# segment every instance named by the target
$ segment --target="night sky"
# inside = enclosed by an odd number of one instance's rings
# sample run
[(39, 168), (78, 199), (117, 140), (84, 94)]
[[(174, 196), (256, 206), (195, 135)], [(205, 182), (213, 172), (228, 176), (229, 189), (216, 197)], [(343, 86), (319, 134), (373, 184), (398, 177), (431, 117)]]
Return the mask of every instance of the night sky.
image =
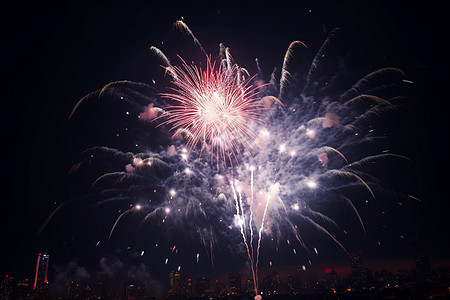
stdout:
[[(92, 275), (107, 271), (97, 269), (102, 264), (111, 266), (124, 264), (123, 271), (149, 273), (149, 279), (161, 280), (170, 269), (153, 270), (146, 261), (126, 254), (127, 245), (113, 240), (105, 246), (111, 222), (118, 215), (111, 212), (111, 219), (107, 221), (108, 212), (99, 213), (79, 205), (72, 215), (66, 212), (55, 218), (42, 234), (37, 234), (42, 224), (57, 206), (70, 199), (83, 188), (82, 179), (69, 178), (68, 171), (87, 147), (108, 145), (124, 152), (133, 151), (134, 140), (125, 138), (115, 139), (115, 109), (101, 111), (94, 106), (85, 108), (86, 115), (69, 122), (69, 114), (81, 98), (113, 81), (126, 80), (151, 84), (152, 80), (163, 83), (160, 61), (148, 49), (152, 44), (162, 49), (174, 64), (178, 63), (176, 53), (193, 60), (199, 56), (191, 40), (171, 26), (173, 22), (183, 18), (207, 51), (216, 57), (220, 41), (230, 47), (236, 62), (248, 69), (250, 74), (256, 74), (255, 57), (259, 59), (264, 79), (268, 80), (274, 67), (281, 67), (284, 54), (291, 41), (300, 40), (308, 45), (310, 61), (331, 31), (337, 26), (346, 32), (346, 40), (340, 42), (348, 48), (343, 68), (353, 71), (343, 80), (348, 87), (368, 73), (382, 67), (396, 67), (402, 69), (415, 86), (409, 91), (410, 105), (384, 124), (391, 134), (390, 151), (410, 157), (412, 163), (384, 178), (392, 190), (421, 199), (403, 207), (385, 205), (389, 216), (381, 220), (367, 212), (362, 215), (368, 228), (367, 238), (356, 242), (354, 249), (364, 252), (371, 265), (390, 265), (410, 260), (413, 267), (411, 246), (418, 237), (429, 256), (439, 262), (449, 260), (448, 197), (446, 191), (448, 162), (445, 148), (447, 133), (447, 53), (445, 44), (446, 30), (442, 7), (425, 2), (405, 1), (325, 1), (276, 1), (272, 3), (207, 3), (159, 4), (129, 3), (125, 1), (104, 1), (99, 3), (58, 4), (54, 5), (14, 4), (2, 11), (2, 122), (4, 178), (2, 182), (1, 226), (2, 248), (1, 273), (31, 278), (37, 253), (45, 251), (50, 254), (54, 279), (65, 268), (84, 279), (81, 269)], [(219, 260), (215, 269), (205, 266), (199, 269), (208, 276), (220, 276), (233, 270), (240, 271), (245, 260), (245, 255), (230, 267)], [(343, 253), (331, 253), (316, 264), (342, 266), (348, 261)], [(373, 249), (373, 244), (380, 238), (379, 224), (387, 224), (390, 233), (379, 249)], [(159, 141), (155, 141), (150, 129), (144, 134), (149, 138), (148, 147), (156, 150)], [(290, 270), (288, 262), (282, 262), (279, 271)], [(77, 237), (67, 247), (70, 233)], [(95, 247), (97, 239), (102, 241), (102, 248)], [(298, 268), (300, 264), (292, 263), (292, 269)], [(139, 136), (135, 131), (130, 136)]]

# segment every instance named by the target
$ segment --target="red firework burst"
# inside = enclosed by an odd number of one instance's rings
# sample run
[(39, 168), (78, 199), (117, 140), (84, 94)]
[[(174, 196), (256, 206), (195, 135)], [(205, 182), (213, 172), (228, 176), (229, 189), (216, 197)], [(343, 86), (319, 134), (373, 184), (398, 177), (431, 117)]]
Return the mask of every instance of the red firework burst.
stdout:
[(252, 128), (252, 121), (259, 122), (262, 110), (262, 106), (257, 95), (257, 88), (250, 84), (252, 78), (245, 80), (245, 70), (236, 65), (230, 68), (221, 67), (217, 68), (208, 57), (206, 71), (194, 65), (187, 65), (183, 60), (182, 67), (172, 66), (167, 68), (173, 78), (173, 93), (162, 94), (163, 97), (173, 100), (175, 104), (166, 108), (166, 112), (163, 116), (167, 120), (162, 124), (169, 124), (174, 132), (173, 138), (183, 133), (191, 149), (195, 147), (200, 143), (202, 151), (206, 148), (210, 149), (211, 158), (216, 157), (217, 161), (228, 158), (235, 157), (242, 147), (246, 149), (251, 149), (251, 143), (255, 138), (255, 134)]

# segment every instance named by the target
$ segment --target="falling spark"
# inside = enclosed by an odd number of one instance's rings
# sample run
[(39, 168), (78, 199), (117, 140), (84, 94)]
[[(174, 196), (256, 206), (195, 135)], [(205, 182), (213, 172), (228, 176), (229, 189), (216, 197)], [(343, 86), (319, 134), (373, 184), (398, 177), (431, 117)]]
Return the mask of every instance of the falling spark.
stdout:
[[(268, 207), (270, 199), (270, 194), (268, 193), (265, 207), (262, 219), (260, 228), (258, 234), (257, 250), (256, 265), (256, 275), (258, 272), (258, 268), (260, 249), (261, 245), (262, 233), (264, 227), (264, 223)], [(256, 293), (258, 284), (256, 282)]]
[[(237, 187), (238, 192), (239, 196), (239, 202), (233, 182), (231, 181), (231, 185), (235, 201), (236, 209), (236, 215), (238, 219), (238, 223), (243, 240), (244, 243), (246, 247), (247, 252), (251, 265), (252, 274), (253, 278), (257, 278), (255, 276), (255, 270), (253, 261), (252, 256), (250, 253), (249, 245), (248, 245), (246, 237), (244, 228), (245, 224), (245, 219), (244, 215), (242, 199), (242, 195), (239, 187)], [(254, 280), (255, 287), (255, 291), (257, 290), (256, 283)]]
[(253, 266), (254, 262), (254, 258), (253, 237), (253, 212), (254, 192), (254, 171), (255, 167), (252, 165), (251, 167), (250, 165), (251, 177), (251, 189), (250, 210), (249, 226), (250, 230), (250, 238), (251, 256), (250, 260), (251, 260), (252, 267), (252, 271), (254, 286), (255, 293), (257, 293), (257, 288), (258, 290), (257, 284), (258, 280), (257, 279), (258, 275), (257, 272)]
[(193, 40), (195, 45), (202, 51), (205, 56), (207, 55), (204, 49), (199, 41), (194, 35), (190, 28), (181, 20), (177, 20), (179, 21), (174, 22), (174, 27), (179, 30), (182, 31), (186, 32)]
[(251, 176), (251, 190), (250, 209), (249, 227), (250, 229), (250, 243), (251, 247), (252, 261), (254, 260), (253, 253), (254, 252), (253, 245), (253, 212), (254, 192), (254, 172), (255, 168), (252, 164), (252, 166), (250, 166)]
[[(151, 46), (150, 49), (153, 52), (159, 57), (164, 64), (165, 66), (166, 71), (173, 77), (177, 76), (176, 75), (176, 74), (173, 70), (173, 68), (170, 62), (170, 61), (162, 51), (158, 48), (154, 46)], [(153, 79), (153, 83), (155, 84), (156, 83)]]
[(284, 58), (281, 75), (280, 86), (279, 99), (280, 97), (281, 99), (284, 94), (285, 89), (288, 82), (288, 76), (290, 76), (288, 69), (290, 61), (291, 58), (293, 54), (293, 50), (297, 45), (301, 45), (306, 48), (308, 47), (302, 42), (300, 41), (293, 41), (289, 46)]

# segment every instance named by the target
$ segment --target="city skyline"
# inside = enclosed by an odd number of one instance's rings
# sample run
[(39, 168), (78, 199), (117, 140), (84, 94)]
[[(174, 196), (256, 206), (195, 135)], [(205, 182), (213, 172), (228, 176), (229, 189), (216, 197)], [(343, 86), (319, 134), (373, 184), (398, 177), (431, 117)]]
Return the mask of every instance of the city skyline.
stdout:
[[(318, 277), (313, 279), (309, 277), (301, 276), (304, 272), (293, 274), (281, 274), (273, 268), (262, 275), (262, 287), (260, 292), (265, 298), (278, 295), (326, 295), (350, 293), (382, 293), (402, 295), (414, 295), (414, 293), (428, 293), (434, 296), (447, 294), (446, 283), (450, 276), (450, 268), (432, 268), (427, 257), (416, 253), (414, 258), (415, 265), (413, 269), (409, 269), (402, 267), (395, 271), (381, 270), (374, 271), (366, 267), (364, 262), (358, 254), (352, 255), (350, 263), (351, 272), (349, 274), (337, 272), (334, 267), (322, 269)], [(51, 283), (47, 281), (44, 285), (36, 287), (29, 279), (18, 279), (8, 275), (3, 275), (0, 287), (1, 293), (6, 300), (15, 297), (22, 299), (37, 299), (49, 297), (86, 298), (96, 295), (106, 299), (114, 299), (124, 297), (128, 299), (147, 299), (147, 297), (220, 297), (228, 297), (234, 295), (238, 297), (248, 297), (254, 295), (253, 285), (251, 277), (241, 276), (241, 272), (227, 273), (223, 280), (206, 277), (194, 277), (175, 270), (168, 273), (166, 289), (157, 291), (147, 283), (141, 282), (133, 275), (117, 286), (98, 281), (94, 282), (90, 281), (71, 282), (63, 291), (55, 292)], [(39, 253), (37, 262), (39, 267), (48, 268), (48, 254)], [(48, 275), (43, 272), (39, 273), (37, 268), (37, 277)], [(39, 261), (45, 254), (46, 258), (43, 263)], [(410, 289), (415, 285), (414, 292)]]
[[(411, 256), (386, 259), (382, 261), (375, 259), (371, 259), (363, 258), (363, 266), (373, 272), (389, 271), (387, 272), (396, 272), (400, 269), (413, 270), (418, 268), (418, 263), (421, 264), (423, 258), (428, 266), (425, 269), (431, 268), (432, 270), (436, 270), (441, 267), (445, 269), (450, 269), (450, 261), (445, 257), (431, 258), (427, 256), (418, 256), (414, 251)], [(304, 279), (315, 280), (321, 277), (328, 270), (336, 270), (342, 277), (349, 277), (352, 273), (352, 259), (347, 261), (334, 262), (308, 265), (304, 270), (300, 265), (296, 267), (287, 267), (265, 266), (261, 268), (260, 278), (262, 278), (268, 275), (275, 269), (279, 271), (280, 277), (283, 281), (287, 280), (288, 276), (293, 274)], [(46, 252), (37, 254), (38, 259), (36, 264), (28, 268), (28, 275), (19, 275), (22, 280), (30, 281), (34, 289), (35, 282), (38, 283), (38, 277), (47, 278), (49, 272), (38, 272), (38, 270), (48, 270), (49, 265), (47, 260), (43, 264), (41, 258), (44, 254), (49, 258)], [(206, 275), (212, 279), (226, 282), (229, 273), (211, 272), (210, 275), (206, 274), (198, 274), (190, 277), (201, 277)], [(247, 268), (244, 267), (237, 273), (244, 274), (242, 281), (251, 279), (251, 273)], [(50, 279), (55, 277), (56, 270), (50, 265)], [(169, 279), (167, 286), (170, 287), (170, 278), (171, 274), (182, 273), (179, 271), (173, 270), (168, 273)], [(18, 278), (16, 274), (10, 273), (2, 275)], [(41, 279), (41, 285), (45, 282), (49, 283), (49, 280)], [(85, 268), (80, 265), (79, 268)], [(42, 264), (45, 266), (42, 268)]]

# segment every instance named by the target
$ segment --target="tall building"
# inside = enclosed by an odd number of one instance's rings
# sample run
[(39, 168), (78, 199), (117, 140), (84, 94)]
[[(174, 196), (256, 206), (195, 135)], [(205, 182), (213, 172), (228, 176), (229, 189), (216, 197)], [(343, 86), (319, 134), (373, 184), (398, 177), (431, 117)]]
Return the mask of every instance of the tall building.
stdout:
[(196, 294), (201, 297), (204, 297), (208, 295), (211, 295), (211, 287), (210, 280), (207, 278), (203, 277), (196, 280), (195, 285)]
[(194, 283), (192, 279), (190, 277), (188, 280), (187, 278), (184, 288), (184, 294), (187, 296), (192, 297), (196, 295), (195, 292)]
[(14, 278), (8, 275), (4, 276), (6, 277), (1, 278), (0, 285), (0, 299), (3, 300), (7, 300), (12, 299), (13, 290), (13, 286)]
[(272, 274), (266, 276), (263, 280), (263, 287), (265, 291), (271, 294), (276, 294), (280, 292), (280, 284), (281, 284), (278, 272), (274, 271), (272, 271)]
[(242, 283), (240, 273), (231, 273), (228, 275), (229, 283), (229, 289), (231, 294), (233, 294), (240, 295), (242, 292)]
[(361, 254), (359, 253), (357, 254), (350, 254), (350, 263), (352, 272), (353, 282), (355, 288), (361, 288), (366, 287), (371, 280), (372, 276), (370, 270), (362, 266), (361, 259)]
[(413, 251), (416, 268), (420, 276), (422, 276), (425, 278), (429, 275), (431, 271), (431, 267), (428, 256), (426, 254), (425, 248), (423, 243), (421, 239), (416, 238), (413, 242)]
[(337, 273), (334, 269), (335, 268), (327, 268), (326, 271), (326, 275), (327, 287), (330, 289), (335, 290), (339, 282), (339, 277)]
[(279, 292), (280, 290), (280, 286), (281, 284), (278, 272), (274, 271), (272, 271), (272, 277), (271, 275), (273, 291), (275, 292)]
[(41, 254), (43, 253), (39, 253), (37, 260), (35, 272), (35, 276), (33, 288), (34, 290), (43, 288), (48, 282), (47, 276), (48, 274), (49, 256), (47, 253)]
[(293, 294), (295, 291), (295, 281), (292, 276), (291, 274), (288, 274), (287, 280), (287, 284), (288, 292), (289, 294)]
[(169, 294), (174, 295), (179, 295), (181, 291), (181, 273), (178, 271), (173, 271), (169, 273), (169, 285), (170, 287)]
[(133, 284), (132, 284), (125, 286), (125, 299), (130, 300), (136, 300), (145, 299), (147, 295), (147, 291), (146, 287), (142, 286), (137, 286)]
[(29, 299), (31, 296), (31, 282), (28, 280), (29, 279), (19, 280), (16, 286), (16, 299)]
[(243, 290), (246, 294), (251, 295), (253, 292), (254, 294), (254, 284), (252, 279), (249, 278), (245, 280), (243, 284)]
[(214, 288), (215, 290), (215, 294), (219, 296), (222, 296), (226, 294), (226, 288), (224, 284), (220, 282), (218, 281), (220, 280), (216, 280)]

